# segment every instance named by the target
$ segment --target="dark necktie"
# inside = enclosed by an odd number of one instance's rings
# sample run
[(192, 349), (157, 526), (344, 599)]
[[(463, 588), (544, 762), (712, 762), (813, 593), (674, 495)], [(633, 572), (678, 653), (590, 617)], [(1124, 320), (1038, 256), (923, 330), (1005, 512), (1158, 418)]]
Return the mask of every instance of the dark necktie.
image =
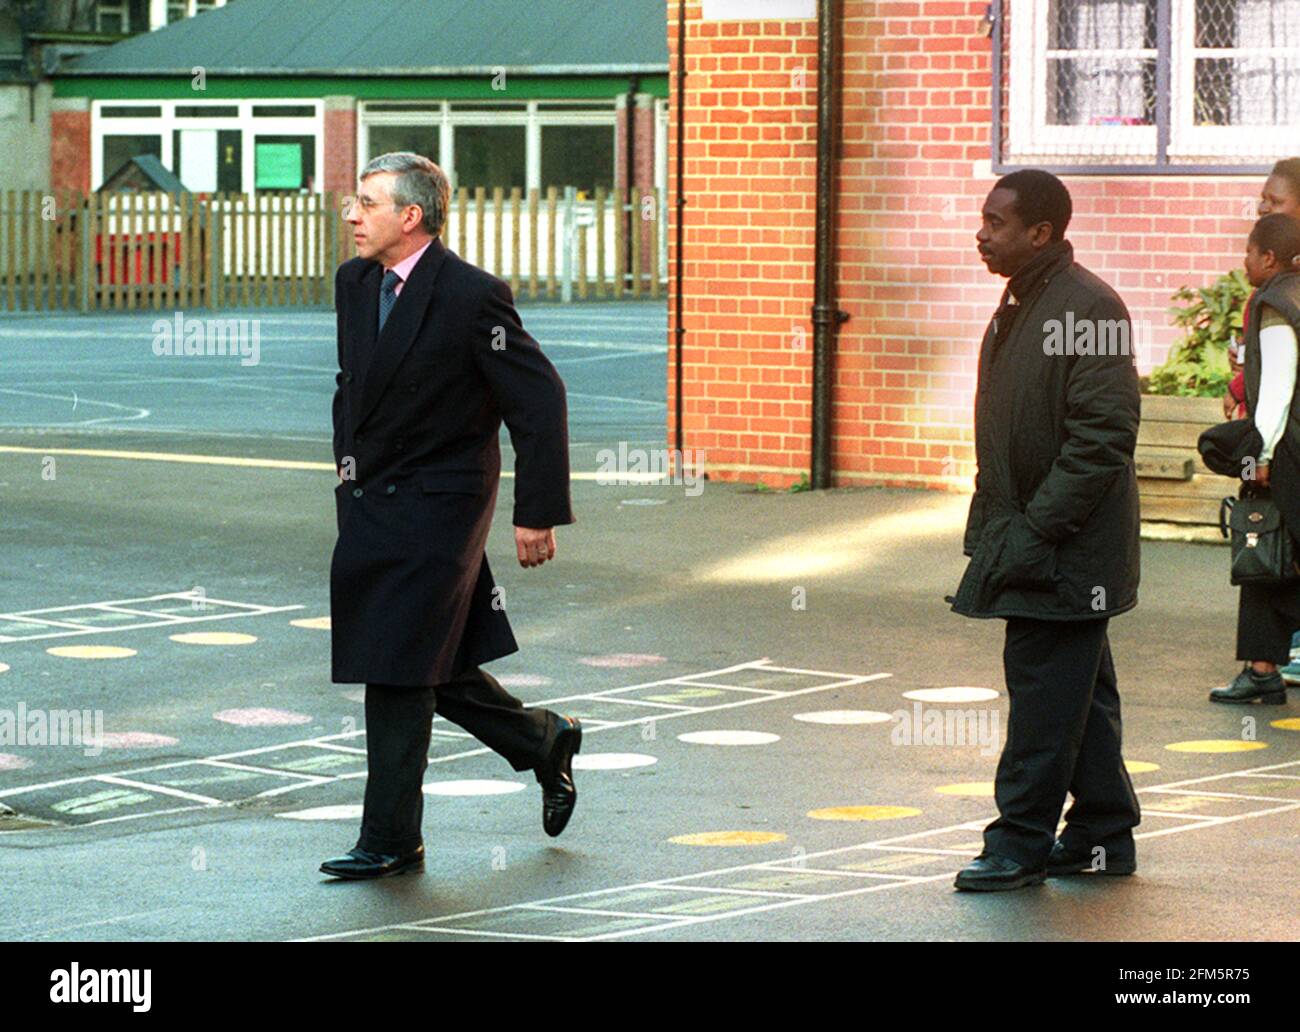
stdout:
[(402, 282), (402, 278), (393, 270), (389, 270), (385, 275), (382, 281), (379, 300), (378, 321), (378, 333), (381, 333), (397, 297), (396, 292), (396, 286)]

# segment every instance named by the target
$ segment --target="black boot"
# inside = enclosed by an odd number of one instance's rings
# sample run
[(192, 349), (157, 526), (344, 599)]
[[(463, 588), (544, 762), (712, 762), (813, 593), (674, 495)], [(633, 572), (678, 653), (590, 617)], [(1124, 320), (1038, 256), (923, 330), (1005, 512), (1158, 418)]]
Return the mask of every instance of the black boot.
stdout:
[(1277, 705), (1286, 704), (1286, 686), (1279, 673), (1275, 671), (1265, 674), (1256, 673), (1248, 663), (1228, 687), (1212, 689), (1209, 694), (1210, 701), (1222, 703), (1239, 704), (1257, 702)]

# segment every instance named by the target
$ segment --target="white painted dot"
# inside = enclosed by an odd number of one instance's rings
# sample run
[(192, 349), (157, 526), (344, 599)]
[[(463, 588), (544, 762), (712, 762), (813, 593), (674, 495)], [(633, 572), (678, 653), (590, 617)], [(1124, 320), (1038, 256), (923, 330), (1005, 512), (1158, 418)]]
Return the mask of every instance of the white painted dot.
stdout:
[(23, 769), (31, 765), (30, 761), (22, 757), (12, 754), (0, 754), (0, 771), (9, 771)]
[(544, 675), (520, 673), (503, 675), (497, 678), (500, 684), (507, 687), (544, 687), (553, 683), (553, 679)]
[(987, 701), (998, 698), (998, 692), (989, 688), (965, 686), (955, 686), (940, 688), (911, 690), (903, 693), (904, 698), (924, 702), (947, 703), (963, 703)]
[(309, 715), (277, 709), (252, 707), (222, 710), (213, 714), (214, 719), (237, 726), (284, 726), (310, 723), (313, 718)]
[(667, 499), (643, 498), (635, 498), (631, 499), (624, 499), (620, 501), (619, 505), (650, 506), (666, 504)]
[(878, 711), (862, 710), (827, 710), (795, 714), (793, 719), (804, 722), (828, 725), (862, 725), (888, 722), (893, 719), (891, 714)]
[(780, 735), (770, 733), (738, 730), (716, 730), (712, 731), (689, 732), (678, 735), (678, 740), (693, 744), (728, 746), (742, 746), (770, 744), (780, 740)]
[(6, 672), (10, 670), (9, 665), (0, 662), (0, 673)]
[(98, 739), (96, 743), (105, 748), (150, 748), (168, 746), (179, 744), (177, 738), (165, 735), (146, 732), (132, 731), (130, 732), (104, 732)]
[(331, 618), (328, 616), (299, 619), (289, 621), (292, 626), (308, 629), (322, 629), (329, 630), (331, 627)]
[(345, 691), (341, 693), (344, 698), (357, 703), (364, 703), (365, 699), (365, 688), (360, 689), (354, 689)]
[(316, 820), (350, 820), (361, 819), (363, 812), (363, 805), (330, 805), (295, 811), (275, 814), (276, 817), (305, 821)]
[(479, 796), (508, 794), (524, 790), (527, 785), (517, 782), (487, 779), (480, 780), (454, 780), (434, 782), (424, 785), (422, 790), (426, 795), (437, 796)]
[(649, 766), (658, 762), (657, 758), (648, 754), (626, 753), (598, 753), (585, 756), (579, 755), (573, 757), (572, 763), (573, 769), (586, 770), (620, 770)]
[(666, 657), (650, 654), (635, 654), (620, 653), (598, 656), (590, 656), (581, 658), (577, 661), (588, 666), (604, 668), (627, 668), (651, 665), (666, 662)]

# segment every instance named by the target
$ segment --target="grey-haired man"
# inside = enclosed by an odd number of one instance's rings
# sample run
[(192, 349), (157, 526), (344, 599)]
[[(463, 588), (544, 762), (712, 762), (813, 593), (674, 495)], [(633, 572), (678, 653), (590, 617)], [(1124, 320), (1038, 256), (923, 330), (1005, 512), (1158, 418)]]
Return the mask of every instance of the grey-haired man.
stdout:
[(411, 152), (381, 155), (366, 166), (345, 217), (353, 228), (358, 254), (336, 271), (339, 370), (333, 408), (338, 536), (331, 567), (332, 678), (337, 683), (365, 683), (368, 774), (360, 841), (347, 855), (323, 862), (322, 872), (341, 878), (374, 878), (422, 867), (422, 787), (435, 709), (507, 759), (516, 770), (534, 770), (543, 790), (543, 825), (549, 835), (560, 834), (577, 800), (570, 764), (582, 741), (579, 722), (542, 709), (526, 708), (478, 665), (518, 650), (485, 554), (500, 474), (499, 428), (504, 420), (516, 454), (514, 523), (518, 562), (529, 568), (556, 558), (554, 527), (574, 522), (570, 501), (565, 388), (557, 372), (521, 324), (508, 285), (449, 252), (439, 239), (448, 208), (449, 184), (437, 164)]

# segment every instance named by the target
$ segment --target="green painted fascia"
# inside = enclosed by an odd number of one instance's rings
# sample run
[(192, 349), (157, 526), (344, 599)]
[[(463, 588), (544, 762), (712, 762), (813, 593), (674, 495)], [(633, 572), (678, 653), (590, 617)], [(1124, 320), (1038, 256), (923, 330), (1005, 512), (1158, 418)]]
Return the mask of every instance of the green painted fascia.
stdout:
[[(209, 74), (204, 91), (192, 90), (190, 77), (61, 77), (52, 79), (55, 97), (83, 97), (95, 100), (307, 98), (330, 96), (353, 96), (362, 100), (521, 99), (569, 99), (606, 98), (627, 92), (628, 77), (612, 76), (507, 76), (504, 90), (493, 89), (490, 77), (458, 78), (386, 78), (274, 77), (222, 78)], [(641, 75), (639, 79), (639, 91), (661, 98), (668, 95), (667, 75)]]

